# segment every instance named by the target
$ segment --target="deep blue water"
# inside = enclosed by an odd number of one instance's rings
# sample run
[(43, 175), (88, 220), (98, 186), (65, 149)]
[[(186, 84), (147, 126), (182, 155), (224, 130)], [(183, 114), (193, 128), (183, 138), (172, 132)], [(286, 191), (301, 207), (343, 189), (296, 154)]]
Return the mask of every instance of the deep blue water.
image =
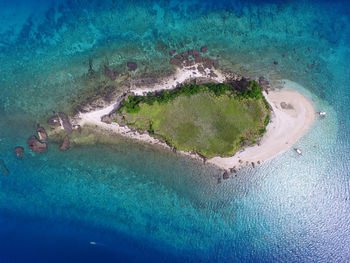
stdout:
[[(0, 157), (10, 172), (9, 176), (0, 175), (0, 262), (350, 262), (350, 118), (348, 113), (350, 97), (350, 17), (350, 5), (345, 1), (120, 1), (75, 0), (46, 1), (0, 0)], [(41, 122), (54, 111), (67, 110), (73, 99), (92, 88), (85, 78), (88, 67), (89, 58), (93, 58), (95, 70), (101, 69), (107, 58), (110, 65), (126, 70), (125, 62), (131, 60), (139, 63), (139, 72), (167, 72), (171, 69), (167, 54), (170, 49), (185, 50), (208, 45), (210, 56), (219, 58), (222, 67), (255, 77), (265, 74), (274, 84), (283, 79), (289, 79), (302, 85), (317, 109), (329, 112), (326, 120), (318, 121), (297, 144), (305, 150), (302, 160), (289, 151), (255, 169), (247, 168), (234, 177), (218, 185), (215, 176), (217, 170), (165, 151), (116, 137), (112, 146), (101, 144), (78, 146), (63, 154), (53, 142), (46, 154), (27, 154), (23, 160), (17, 159), (13, 151), (14, 146), (26, 144), (26, 139), (33, 134), (37, 122)]]

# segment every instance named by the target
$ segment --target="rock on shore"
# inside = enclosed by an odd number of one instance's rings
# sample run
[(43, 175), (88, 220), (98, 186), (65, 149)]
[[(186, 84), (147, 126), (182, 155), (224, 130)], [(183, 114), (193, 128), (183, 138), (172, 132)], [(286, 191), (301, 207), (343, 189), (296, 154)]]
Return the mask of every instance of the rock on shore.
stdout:
[(127, 66), (129, 71), (135, 71), (137, 68), (137, 63), (135, 62), (127, 62)]
[(61, 151), (65, 151), (70, 149), (70, 142), (68, 137), (67, 135), (64, 139), (62, 144), (60, 148)]
[(226, 171), (224, 171), (223, 176), (224, 181), (225, 180), (229, 179), (229, 173)]
[(62, 123), (62, 125), (64, 129), (68, 134), (72, 133), (72, 125), (67, 115), (63, 113), (60, 113), (58, 114), (60, 119)]
[(58, 116), (56, 115), (54, 116), (49, 119), (48, 119), (47, 123), (51, 126), (57, 127), (60, 126), (60, 121)]
[(48, 136), (44, 128), (39, 125), (41, 124), (38, 124), (37, 127), (37, 129), (36, 129), (39, 139), (43, 141), (47, 141), (48, 140)]
[(209, 49), (205, 46), (204, 46), (200, 48), (200, 50), (202, 53), (206, 53), (208, 50)]
[(27, 141), (28, 146), (30, 150), (36, 153), (40, 153), (48, 151), (47, 150), (47, 144), (45, 143), (40, 142), (36, 137), (37, 136), (31, 136)]
[(19, 158), (22, 158), (24, 153), (24, 148), (20, 146), (18, 146), (14, 148), (14, 151)]
[(114, 121), (113, 120), (111, 116), (112, 115), (105, 115), (101, 117), (101, 121), (105, 123), (110, 124)]
[(118, 73), (119, 72), (110, 70), (108, 66), (106, 64), (104, 67), (106, 76), (107, 76), (113, 81), (117, 78), (118, 74)]
[[(186, 67), (202, 63), (203, 65), (203, 69), (208, 68), (206, 69), (211, 69), (213, 68), (218, 69), (219, 67), (219, 61), (215, 59), (212, 59), (208, 57), (202, 57), (199, 52), (199, 51), (193, 49), (176, 55), (170, 59), (170, 64), (176, 65), (177, 67), (181, 68), (185, 66)], [(205, 46), (200, 49), (203, 54), (207, 52), (208, 49)], [(169, 54), (173, 54), (173, 52), (169, 52)]]
[(261, 86), (264, 91), (268, 93), (269, 88), (270, 90), (270, 85), (268, 80), (267, 80), (262, 76), (260, 76), (258, 81), (260, 86)]

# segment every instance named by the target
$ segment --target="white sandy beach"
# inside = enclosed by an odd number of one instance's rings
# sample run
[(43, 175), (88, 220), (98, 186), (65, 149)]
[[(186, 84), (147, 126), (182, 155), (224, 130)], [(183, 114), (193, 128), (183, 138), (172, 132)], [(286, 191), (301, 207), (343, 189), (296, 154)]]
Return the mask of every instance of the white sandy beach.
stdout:
[[(266, 161), (283, 152), (290, 148), (308, 130), (315, 120), (315, 111), (313, 105), (307, 98), (297, 91), (292, 89), (299, 84), (284, 79), (284, 88), (277, 91), (269, 91), (269, 94), (264, 93), (265, 96), (272, 108), (271, 119), (270, 123), (267, 127), (267, 131), (261, 140), (260, 145), (251, 146), (246, 148), (243, 152), (237, 152), (234, 156), (226, 158), (216, 157), (210, 159), (206, 162), (223, 169), (235, 168), (248, 164)], [(101, 117), (108, 114), (114, 109), (115, 105), (111, 105), (103, 109), (80, 114), (75, 120), (77, 124), (82, 126), (87, 125), (95, 125), (105, 130), (150, 143), (160, 145), (169, 148), (166, 144), (154, 138), (147, 134), (141, 134), (131, 131), (129, 128), (120, 126), (116, 123), (108, 124), (101, 121)], [(206, 76), (193, 69), (180, 69), (175, 75), (168, 78), (151, 88), (132, 90), (135, 94), (141, 95), (146, 92), (164, 89), (171, 89), (175, 87), (177, 83), (180, 83), (192, 77)], [(221, 82), (226, 78), (220, 72), (214, 71), (217, 77), (211, 78)], [(281, 103), (289, 106), (282, 108)]]
[[(142, 95), (147, 93), (148, 92), (152, 92), (160, 90), (168, 89), (172, 89), (176, 87), (177, 84), (182, 83), (189, 79), (193, 78), (204, 77), (209, 78), (208, 76), (210, 70), (206, 69), (205, 68), (206, 74), (203, 74), (197, 70), (197, 65), (193, 65), (195, 66), (179, 69), (177, 69), (176, 73), (173, 75), (164, 79), (159, 83), (155, 85), (150, 88), (136, 89), (132, 89), (131, 92), (133, 92), (137, 95)], [(225, 76), (223, 76), (220, 72), (216, 70), (212, 70), (217, 76), (218, 77), (210, 77), (210, 79), (216, 80), (218, 82), (222, 82), (225, 80)]]
[[(312, 125), (316, 117), (314, 108), (312, 104), (307, 98), (297, 91), (292, 89), (297, 84), (291, 81), (285, 80), (284, 88), (278, 91), (270, 91), (268, 95), (264, 94), (273, 110), (271, 113), (271, 121), (267, 127), (267, 131), (264, 135), (260, 143), (260, 146), (256, 145), (247, 148), (242, 152), (238, 152), (232, 157), (225, 158), (217, 157), (213, 158), (207, 161), (220, 167), (226, 169), (252, 163), (262, 162), (270, 159), (292, 147)], [(290, 106), (288, 109), (284, 109), (280, 106), (283, 102)]]

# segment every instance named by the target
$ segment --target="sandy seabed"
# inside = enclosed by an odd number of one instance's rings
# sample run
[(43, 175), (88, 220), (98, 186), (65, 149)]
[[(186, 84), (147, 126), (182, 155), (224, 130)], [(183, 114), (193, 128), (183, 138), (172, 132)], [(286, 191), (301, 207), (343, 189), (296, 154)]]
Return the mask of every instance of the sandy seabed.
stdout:
[[(270, 122), (267, 127), (267, 131), (261, 139), (259, 145), (250, 146), (230, 157), (214, 157), (206, 161), (222, 169), (238, 168), (244, 165), (261, 162), (268, 160), (292, 147), (312, 125), (316, 117), (314, 108), (310, 100), (296, 90), (301, 88), (298, 84), (289, 80), (283, 80), (284, 85), (282, 89), (270, 91), (264, 95), (272, 108)], [(122, 135), (148, 143), (160, 145), (167, 148), (171, 147), (146, 133), (142, 134), (131, 130), (127, 127), (121, 127), (116, 123), (108, 124), (101, 121), (101, 117), (107, 115), (114, 110), (116, 105), (113, 104), (105, 108), (85, 113), (80, 113), (75, 119), (76, 123), (81, 126), (88, 125), (94, 125), (104, 130)], [(178, 69), (174, 75), (167, 78), (152, 87), (148, 87), (144, 89), (135, 89), (130, 91), (138, 95), (141, 95), (150, 91), (155, 91), (165, 89), (172, 89), (178, 84), (183, 82), (191, 78), (202, 77), (207, 77), (208, 72), (202, 73), (192, 67), (191, 69), (186, 68), (182, 69)], [(211, 77), (211, 79), (221, 82), (226, 79), (219, 71), (213, 70), (217, 77)], [(186, 155), (190, 155), (197, 158), (199, 157), (185, 152), (180, 152)]]

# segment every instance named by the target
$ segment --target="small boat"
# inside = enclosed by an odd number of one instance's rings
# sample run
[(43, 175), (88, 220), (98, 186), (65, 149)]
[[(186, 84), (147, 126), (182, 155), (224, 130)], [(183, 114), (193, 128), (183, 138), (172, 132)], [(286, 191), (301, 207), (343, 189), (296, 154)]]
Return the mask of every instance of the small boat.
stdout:
[(97, 243), (93, 241), (88, 242), (92, 245), (97, 245)]
[(324, 117), (328, 114), (325, 112), (321, 111), (316, 113), (321, 117)]
[(294, 148), (294, 150), (299, 154), (297, 155), (302, 155), (302, 151), (298, 148)]

